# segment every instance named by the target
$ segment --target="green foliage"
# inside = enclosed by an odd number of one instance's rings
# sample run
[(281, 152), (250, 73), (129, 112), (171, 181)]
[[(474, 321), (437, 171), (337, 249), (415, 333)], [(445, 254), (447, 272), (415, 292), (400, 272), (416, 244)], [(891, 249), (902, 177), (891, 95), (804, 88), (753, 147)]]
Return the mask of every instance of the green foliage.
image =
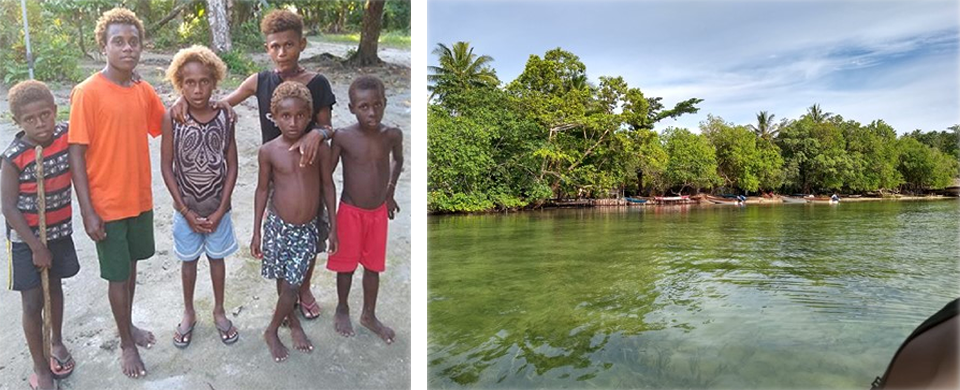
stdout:
[(439, 66), (429, 66), (428, 70), (433, 74), (428, 75), (428, 89), (431, 93), (431, 98), (435, 97), (442, 102), (447, 95), (461, 93), (471, 88), (495, 87), (499, 85), (499, 80), (489, 64), (494, 60), (491, 56), (474, 54), (468, 42), (456, 42), (451, 49), (440, 42), (432, 53), (438, 56)]
[[(186, 11), (182, 12), (180, 18), (178, 19), (179, 23), (171, 22), (157, 31), (152, 32), (152, 40), (154, 48), (161, 50), (175, 50), (197, 44), (209, 45), (211, 41), (211, 34), (206, 14), (205, 1), (194, 2), (192, 7), (187, 7)], [(143, 21), (148, 25), (148, 21)]]
[(245, 76), (257, 72), (259, 68), (256, 65), (241, 49), (233, 49), (233, 50), (217, 54), (224, 62), (230, 72), (235, 75)]
[[(35, 78), (44, 81), (79, 81), (83, 76), (77, 66), (82, 53), (73, 46), (71, 35), (65, 19), (58, 18), (55, 14), (35, 2), (27, 2), (28, 20), (30, 27), (31, 48), (34, 61)], [(0, 17), (7, 22), (0, 26), (0, 59), (0, 76), (4, 84), (10, 85), (29, 78), (29, 67), (23, 25), (22, 13), (19, 2), (3, 1), (0, 5)]]
[(541, 56), (531, 55), (521, 75), (502, 87), (491, 64), (492, 58), (474, 53), (467, 42), (459, 42), (450, 47), (439, 45), (433, 53), (440, 57), (439, 66), (429, 68), (432, 98), (428, 113), (428, 210), (435, 212), (471, 212), (536, 206), (551, 198), (601, 198), (617, 194), (659, 194), (718, 189), (749, 193), (771, 191), (808, 193), (894, 191), (906, 189), (918, 192), (942, 188), (960, 175), (960, 126), (954, 125), (946, 131), (925, 133), (917, 131), (898, 139), (895, 130), (879, 119), (865, 126), (826, 111), (814, 103), (802, 117), (774, 122), (775, 114), (759, 111), (756, 124), (736, 125), (710, 115), (701, 125), (701, 134), (671, 127), (659, 134), (652, 129), (660, 120), (698, 111), (699, 98), (690, 98), (668, 109), (659, 97), (648, 97), (620, 77), (603, 76), (590, 83), (586, 66), (576, 55), (557, 47)]
[[(267, 1), (271, 7), (282, 8), (295, 8), (297, 13), (303, 17), (305, 30), (313, 34), (325, 33), (338, 34), (357, 32), (361, 29), (365, 2), (356, 0), (298, 0), (296, 1)], [(411, 5), (409, 1), (401, 0), (391, 0), (385, 2), (383, 16), (381, 23), (383, 32), (396, 32), (409, 35), (410, 29), (410, 23)]]
[(893, 189), (899, 187), (903, 180), (902, 176), (897, 169), (899, 157), (899, 152), (896, 142), (896, 131), (880, 119), (867, 126), (846, 127), (844, 136), (847, 143), (847, 156), (852, 166), (848, 174), (844, 179), (846, 188), (856, 192), (874, 191), (884, 189)]
[(693, 134), (689, 130), (681, 128), (668, 128), (662, 134), (665, 150), (669, 158), (664, 172), (664, 176), (667, 186), (671, 188), (679, 188), (678, 194), (686, 188), (691, 188), (698, 192), (703, 188), (708, 188), (721, 184), (722, 180), (717, 173), (716, 151), (707, 138), (701, 134)]
[(514, 209), (538, 203), (549, 197), (551, 192), (535, 175), (539, 162), (534, 156), (534, 150), (539, 144), (535, 123), (515, 110), (516, 101), (499, 89), (471, 89), (450, 98), (448, 106), (431, 105), (428, 109), (428, 209), (434, 212), (474, 212), (495, 209)]
[(755, 192), (761, 189), (774, 189), (779, 187), (781, 183), (781, 169), (783, 161), (778, 148), (761, 135), (750, 130), (744, 126), (736, 126), (731, 123), (725, 123), (721, 118), (708, 115), (707, 121), (701, 123), (701, 132), (708, 138), (715, 149), (719, 175), (723, 180), (724, 187), (735, 188), (749, 192)]
[(915, 138), (910, 136), (900, 137), (899, 143), (900, 157), (899, 169), (905, 182), (911, 189), (918, 191), (949, 186), (953, 178), (957, 175), (959, 162), (949, 155), (922, 143)]

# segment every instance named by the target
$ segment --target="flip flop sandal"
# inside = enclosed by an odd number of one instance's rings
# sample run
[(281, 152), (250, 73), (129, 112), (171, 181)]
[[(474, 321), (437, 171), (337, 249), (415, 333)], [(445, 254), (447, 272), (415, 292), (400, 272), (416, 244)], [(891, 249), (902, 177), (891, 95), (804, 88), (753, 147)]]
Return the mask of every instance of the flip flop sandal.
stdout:
[(192, 341), (192, 333), (198, 321), (194, 321), (190, 326), (188, 330), (184, 333), (180, 333), (181, 324), (178, 324), (173, 339), (173, 343), (178, 349), (183, 349), (189, 346)]
[[(226, 330), (220, 329), (219, 325), (215, 325), (220, 335), (221, 341), (226, 345), (230, 345), (238, 341), (239, 337), (239, 333), (237, 329), (233, 325), (231, 320), (230, 324)], [(232, 336), (228, 335), (232, 329), (234, 332)]]
[[(316, 299), (312, 303), (306, 304), (301, 301), (299, 304), (299, 311), (302, 316), (307, 320), (313, 320), (319, 317), (320, 315), (319, 313), (320, 309)], [(317, 311), (317, 315), (312, 315), (311, 312), (315, 310)]]
[[(54, 378), (59, 380), (64, 379), (70, 376), (76, 366), (72, 355), (68, 355), (66, 359), (62, 360), (54, 356), (50, 356), (50, 369)], [(68, 369), (67, 366), (71, 366)]]

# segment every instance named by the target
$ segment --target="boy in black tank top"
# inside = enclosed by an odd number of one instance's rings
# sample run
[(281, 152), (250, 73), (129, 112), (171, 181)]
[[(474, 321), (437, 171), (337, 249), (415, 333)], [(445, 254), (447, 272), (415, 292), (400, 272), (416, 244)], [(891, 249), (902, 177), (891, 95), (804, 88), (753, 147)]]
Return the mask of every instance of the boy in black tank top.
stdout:
[[(300, 16), (288, 10), (280, 9), (268, 13), (261, 22), (261, 31), (265, 37), (265, 48), (275, 66), (274, 70), (264, 71), (251, 75), (234, 91), (225, 98), (214, 104), (214, 107), (229, 110), (233, 118), (232, 107), (252, 96), (256, 96), (258, 102), (263, 144), (278, 137), (280, 133), (270, 114), (270, 104), (273, 91), (284, 81), (296, 81), (306, 85), (311, 92), (313, 108), (312, 122), (307, 127), (309, 131), (290, 148), (291, 152), (298, 149), (301, 154), (300, 165), (317, 164), (316, 158), (320, 143), (329, 140), (335, 134), (331, 124), (331, 110), (336, 101), (328, 81), (325, 77), (315, 72), (308, 71), (299, 65), (299, 57), (307, 42), (303, 34), (303, 24)], [(300, 288), (299, 305), (300, 311), (304, 318), (311, 320), (319, 316), (320, 309), (309, 287), (315, 264), (311, 264)], [(325, 211), (322, 202), (319, 221), (320, 247), (318, 251), (324, 251), (323, 244), (328, 234), (328, 215), (335, 215), (335, 210)], [(188, 118), (186, 109), (187, 105), (181, 97), (170, 109), (171, 117), (178, 122), (185, 122)], [(322, 198), (322, 194), (317, 194), (317, 198)]]

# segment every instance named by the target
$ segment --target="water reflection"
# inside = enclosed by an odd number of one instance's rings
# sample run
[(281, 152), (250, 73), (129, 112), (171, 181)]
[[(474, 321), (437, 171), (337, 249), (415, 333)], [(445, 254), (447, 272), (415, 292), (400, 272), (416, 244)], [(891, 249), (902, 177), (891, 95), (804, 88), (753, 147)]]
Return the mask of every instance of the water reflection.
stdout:
[(659, 387), (682, 388), (731, 387), (863, 387), (881, 369), (898, 344), (917, 323), (957, 295), (958, 204), (949, 202), (843, 204), (839, 206), (749, 206), (745, 208), (695, 207), (570, 210), (499, 215), (441, 217), (429, 219), (429, 337), (431, 386), (526, 387)]

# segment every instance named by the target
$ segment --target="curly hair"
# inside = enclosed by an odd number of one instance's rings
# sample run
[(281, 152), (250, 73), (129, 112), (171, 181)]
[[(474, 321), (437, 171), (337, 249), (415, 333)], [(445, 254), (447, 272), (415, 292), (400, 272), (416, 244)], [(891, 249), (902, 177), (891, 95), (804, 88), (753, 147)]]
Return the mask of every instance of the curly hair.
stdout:
[(188, 48), (182, 49), (176, 53), (166, 71), (166, 79), (170, 81), (176, 92), (180, 93), (182, 88), (183, 78), (181, 71), (184, 65), (191, 62), (197, 62), (205, 66), (209, 69), (214, 80), (214, 87), (225, 77), (227, 70), (225, 63), (210, 49), (201, 45), (194, 45)]
[(301, 16), (291, 11), (284, 9), (279, 9), (270, 12), (262, 19), (260, 26), (261, 32), (265, 35), (291, 30), (296, 32), (302, 38), (303, 28), (303, 22)]
[(25, 105), (39, 101), (43, 101), (48, 102), (51, 106), (55, 106), (54, 97), (47, 85), (40, 81), (32, 80), (28, 80), (19, 83), (12, 87), (8, 92), (7, 98), (9, 103), (9, 108), (15, 118), (19, 118)]
[(349, 96), (352, 98), (355, 91), (362, 90), (376, 90), (380, 92), (381, 96), (385, 99), (385, 87), (382, 81), (377, 77), (370, 75), (366, 75), (356, 78), (350, 85), (348, 92)]
[(106, 47), (107, 42), (107, 30), (110, 24), (124, 24), (131, 25), (137, 28), (141, 41), (143, 41), (145, 29), (141, 20), (137, 17), (135, 13), (127, 9), (123, 8), (117, 7), (103, 13), (97, 22), (95, 29), (95, 37), (97, 42), (101, 49)]
[(307, 106), (312, 108), (313, 102), (310, 92), (306, 86), (301, 83), (293, 81), (285, 81), (276, 88), (272, 96), (270, 105), (271, 113), (277, 113), (279, 104), (285, 99), (290, 98), (300, 99), (307, 103)]

